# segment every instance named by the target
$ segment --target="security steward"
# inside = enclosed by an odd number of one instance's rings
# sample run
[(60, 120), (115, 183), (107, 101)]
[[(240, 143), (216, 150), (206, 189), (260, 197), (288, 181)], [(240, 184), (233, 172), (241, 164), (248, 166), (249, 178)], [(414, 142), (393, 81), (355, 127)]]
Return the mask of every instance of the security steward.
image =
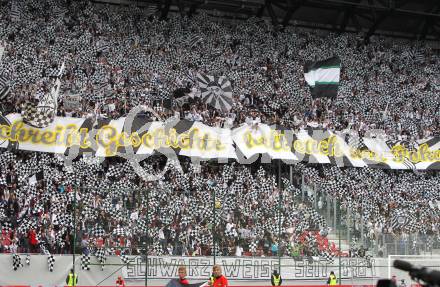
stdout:
[(276, 270), (274, 270), (272, 275), (271, 278), (271, 282), (272, 286), (281, 286), (282, 280), (281, 275), (277, 273), (279, 272)]
[(332, 285), (337, 285), (337, 278), (333, 271), (331, 271), (329, 277), (327, 281), (327, 285), (334, 286)]
[(67, 277), (66, 278), (66, 282), (67, 286), (77, 286), (78, 281), (78, 277), (76, 273), (74, 273), (73, 269), (71, 269)]

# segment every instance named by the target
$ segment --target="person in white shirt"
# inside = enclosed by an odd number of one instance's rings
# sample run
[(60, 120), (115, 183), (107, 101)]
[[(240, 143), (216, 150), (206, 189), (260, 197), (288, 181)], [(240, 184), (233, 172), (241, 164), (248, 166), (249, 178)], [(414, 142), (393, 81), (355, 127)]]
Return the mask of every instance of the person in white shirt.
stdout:
[(259, 126), (259, 125), (261, 122), (261, 121), (260, 117), (256, 116), (254, 120), (252, 120), (252, 129), (257, 130), (258, 130)]
[(239, 245), (237, 245), (236, 249), (235, 256), (240, 257), (241, 257), (243, 252), (243, 248)]
[(132, 221), (137, 221), (138, 219), (138, 211), (135, 211), (131, 213), (130, 218)]
[(165, 246), (166, 242), (165, 237), (163, 230), (163, 228), (159, 229), (158, 235), (159, 241), (163, 249), (165, 249), (166, 245)]
[(185, 113), (185, 117), (183, 117), (187, 120), (191, 120), (189, 121), (193, 120), (193, 118), (192, 113), (186, 111)]
[(203, 121), (203, 117), (198, 113), (196, 111), (194, 115), (193, 113), (193, 120), (196, 121)]
[(234, 224), (230, 222), (229, 221), (226, 225), (226, 231), (229, 232), (230, 232), (233, 227), (234, 229)]
[(233, 127), (234, 119), (233, 119), (230, 117), (226, 117), (224, 121), (223, 126), (224, 128), (228, 128), (229, 129)]

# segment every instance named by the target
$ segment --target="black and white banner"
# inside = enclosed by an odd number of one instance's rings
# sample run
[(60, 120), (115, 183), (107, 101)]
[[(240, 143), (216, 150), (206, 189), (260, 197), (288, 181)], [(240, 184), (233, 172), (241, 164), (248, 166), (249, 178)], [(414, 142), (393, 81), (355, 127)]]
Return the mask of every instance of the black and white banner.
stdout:
[[(214, 261), (212, 257), (196, 257), (148, 256), (148, 278), (157, 279), (169, 279), (177, 277), (178, 266), (183, 265), (187, 267), (188, 278), (195, 280), (207, 280), (211, 274)], [(215, 264), (220, 264), (224, 275), (231, 281), (238, 280), (270, 280), (271, 275), (273, 270), (277, 270), (279, 262), (277, 258), (239, 257), (218, 257)], [(281, 266), (281, 272), (285, 280), (323, 279), (327, 278), (330, 271), (338, 271), (338, 266), (336, 262), (330, 263), (319, 258), (306, 258), (295, 260), (291, 258), (283, 258)], [(378, 275), (375, 259), (368, 260), (361, 258), (341, 258), (341, 270), (343, 278), (376, 278)], [(122, 268), (123, 277), (127, 280), (144, 280), (145, 276), (145, 257), (137, 256), (128, 256), (128, 266)]]
[(331, 164), (343, 167), (370, 167), (388, 169), (415, 169), (419, 170), (438, 169), (440, 165), (440, 138), (436, 137), (420, 140), (411, 144), (401, 141), (389, 141), (380, 137), (368, 137), (360, 138), (352, 135), (319, 129), (310, 129), (296, 131), (264, 124), (254, 125), (243, 124), (235, 129), (212, 127), (196, 122), (185, 120), (169, 120), (162, 122), (152, 122), (144, 116), (138, 116), (115, 119), (101, 119), (95, 120), (82, 118), (56, 117), (53, 123), (44, 128), (36, 128), (25, 124), (19, 114), (10, 114), (5, 117), (0, 115), (0, 148), (5, 148), (63, 154), (73, 156), (85, 154), (99, 157), (120, 156), (127, 158), (131, 155), (148, 155), (156, 153), (179, 155), (204, 159), (217, 159), (221, 160), (234, 159), (242, 163), (250, 163), (260, 158), (263, 162), (278, 158), (290, 164), (301, 161), (310, 163)]

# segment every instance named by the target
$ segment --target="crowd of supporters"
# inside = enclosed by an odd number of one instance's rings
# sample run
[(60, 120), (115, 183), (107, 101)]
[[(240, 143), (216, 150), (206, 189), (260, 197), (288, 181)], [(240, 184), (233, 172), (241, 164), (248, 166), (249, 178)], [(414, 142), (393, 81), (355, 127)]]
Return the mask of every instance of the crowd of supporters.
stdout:
[[(224, 23), (201, 12), (190, 17), (172, 15), (166, 20), (159, 20), (151, 8), (99, 5), (84, 1), (26, 1), (0, 1), (0, 46), (5, 48), (0, 63), (0, 85), (10, 87), (10, 93), (0, 102), (2, 113), (20, 112), (20, 103), (28, 99), (36, 100), (49, 91), (52, 77), (64, 62), (66, 66), (62, 80), (58, 114), (64, 116), (102, 118), (117, 118), (125, 115), (135, 106), (153, 107), (164, 118), (175, 115), (215, 126), (232, 127), (248, 122), (276, 123), (291, 128), (320, 127), (332, 130), (355, 130), (363, 134), (370, 129), (382, 129), (390, 139), (414, 140), (439, 135), (439, 52), (422, 43), (377, 37), (373, 37), (369, 45), (364, 45), (362, 35), (325, 33), (292, 27), (278, 28), (259, 18), (235, 23)], [(398, 235), (420, 234), (424, 243), (438, 241), (440, 216), (439, 205), (438, 174), (429, 172), (418, 173), (330, 167), (312, 167), (301, 164), (295, 166), (295, 183), (290, 183), (286, 178), (279, 183), (274, 172), (263, 168), (228, 164), (194, 166), (185, 162), (182, 172), (170, 162), (147, 160), (141, 164), (148, 174), (166, 170), (157, 182), (143, 182), (126, 162), (83, 157), (68, 165), (57, 155), (0, 150), (0, 219), (2, 230), (1, 252), (31, 252), (70, 253), (75, 240), (85, 253), (104, 247), (117, 252), (123, 247), (132, 253), (139, 252), (148, 244), (150, 254), (210, 255), (214, 252), (224, 255), (337, 255), (340, 251), (325, 238), (331, 229), (309, 200), (303, 199), (299, 177), (319, 186), (320, 191), (342, 203), (342, 209), (355, 210), (355, 232), (363, 224), (370, 248), (384, 248), (378, 237), (382, 233)], [(303, 66), (306, 61), (325, 59), (334, 55), (342, 60), (342, 68), (338, 96), (334, 99), (312, 99), (303, 75)], [(224, 76), (232, 82), (233, 104), (231, 111), (220, 111), (202, 103), (196, 77), (197, 73)], [(190, 96), (186, 103), (165, 109), (164, 102), (183, 93)], [(67, 108), (64, 102), (70, 95), (80, 95), (80, 104), (75, 108)]]
[[(152, 7), (146, 8), (94, 4), (88, 1), (0, 1), (0, 40), (5, 49), (0, 66), (0, 75), (4, 84), (11, 87), (11, 96), (1, 101), (5, 111), (20, 111), (20, 102), (29, 98), (37, 100), (50, 89), (50, 79), (65, 61), (66, 68), (62, 81), (59, 114), (81, 117), (121, 117), (137, 105), (155, 107), (164, 117), (178, 113), (182, 117), (216, 126), (240, 125), (248, 119), (268, 123), (278, 123), (290, 128), (321, 127), (333, 130), (354, 129), (362, 134), (371, 129), (383, 129), (390, 138), (413, 140), (438, 134), (439, 108), (439, 52), (422, 43), (373, 36), (369, 45), (365, 45), (361, 34), (338, 34), (302, 30), (291, 26), (280, 29), (261, 19), (252, 18), (247, 21), (226, 23), (210, 18), (203, 11), (191, 17), (171, 14), (167, 20), (159, 20)], [(309, 89), (304, 81), (303, 66), (306, 61), (326, 59), (336, 54), (342, 61), (342, 69), (338, 97), (332, 100), (311, 98)], [(231, 81), (233, 92), (233, 108), (229, 111), (219, 111), (201, 103), (196, 78), (197, 73), (224, 76)], [(184, 94), (191, 95), (190, 101), (181, 107), (174, 105), (174, 109), (163, 109), (163, 101)], [(80, 95), (81, 107), (66, 109), (63, 105), (63, 100), (70, 95)]]
[[(73, 227), (76, 227), (76, 246), (86, 253), (105, 247), (112, 252), (120, 252), (121, 248), (130, 253), (142, 252), (147, 244), (150, 254), (201, 255), (252, 255), (315, 256), (347, 254), (348, 250), (341, 250), (326, 237), (330, 232), (336, 233), (336, 228), (323, 217), (328, 212), (319, 212), (327, 205), (334, 205), (327, 199), (336, 200), (339, 207), (337, 220), (339, 228), (350, 229), (351, 235), (364, 244), (352, 245), (386, 255), (384, 234), (404, 241), (412, 254), (418, 254), (420, 245), (437, 244), (439, 233), (439, 205), (438, 174), (391, 171), (367, 168), (358, 169), (321, 166), (312, 167), (299, 163), (293, 167), (292, 183), (284, 171), (281, 179), (276, 177), (277, 172), (272, 165), (257, 164), (252, 166), (240, 165), (232, 163), (219, 165), (210, 163), (194, 164), (182, 157), (180, 164), (157, 156), (141, 163), (144, 172), (158, 175), (159, 181), (143, 182), (129, 163), (113, 159), (101, 162), (96, 158), (82, 158), (67, 166), (61, 157), (43, 153), (13, 153), (6, 151), (1, 153), (0, 202), (0, 219), (2, 230), (1, 251), (38, 252), (45, 250), (54, 253), (70, 253), (74, 242)], [(314, 185), (315, 192), (304, 191), (304, 185)], [(352, 216), (350, 224), (346, 216)], [(214, 251), (214, 238), (217, 245)]]
[[(182, 171), (170, 161), (156, 158), (144, 163), (146, 171), (156, 174), (162, 171), (159, 181), (147, 183), (141, 180), (128, 163), (101, 163), (93, 159), (81, 159), (66, 169), (63, 161), (47, 154), (33, 153), (27, 154), (4, 152), (2, 156), (0, 219), (2, 230), (1, 248), (3, 252), (40, 252), (42, 247), (52, 253), (71, 253), (74, 240), (72, 227), (76, 226), (76, 245), (81, 247), (83, 252), (87, 253), (98, 248), (111, 248), (124, 247), (131, 253), (140, 252), (148, 243), (150, 254), (211, 255), (214, 251), (213, 238), (216, 238), (218, 255), (275, 255), (279, 252), (286, 256), (295, 247), (295, 252), (316, 253), (330, 248), (324, 238), (329, 229), (325, 221), (308, 203), (295, 199), (300, 193), (299, 189), (285, 179), (281, 206), (279, 207), (279, 191), (274, 175), (261, 168), (252, 172), (249, 166), (227, 164), (223, 166), (207, 165), (196, 168), (190, 163), (184, 164)], [(315, 238), (321, 235), (320, 250), (314, 250), (318, 245), (309, 246), (311, 237)], [(74, 187), (82, 181), (82, 188)], [(283, 243), (279, 251), (280, 237)], [(151, 164), (162, 160), (162, 164)]]

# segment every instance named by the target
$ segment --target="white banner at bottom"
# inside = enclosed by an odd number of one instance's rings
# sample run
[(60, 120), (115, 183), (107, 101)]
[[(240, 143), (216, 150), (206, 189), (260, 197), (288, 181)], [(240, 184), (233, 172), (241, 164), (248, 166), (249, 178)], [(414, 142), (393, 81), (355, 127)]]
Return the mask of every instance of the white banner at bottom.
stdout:
[[(155, 279), (166, 279), (177, 278), (177, 270), (180, 264), (187, 267), (188, 278), (206, 280), (210, 277), (214, 260), (212, 257), (165, 257), (148, 256), (148, 278)], [(216, 264), (222, 265), (223, 273), (229, 280), (257, 280), (262, 279), (269, 280), (273, 270), (278, 269), (278, 258), (228, 257), (216, 257)], [(284, 279), (320, 279), (327, 278), (331, 271), (339, 274), (339, 262), (337, 258), (331, 263), (324, 260), (294, 260), (291, 258), (281, 258), (281, 272)], [(341, 272), (343, 278), (376, 278), (384, 275), (376, 265), (377, 261), (373, 259), (368, 260), (360, 258), (341, 258)], [(122, 269), (122, 273), (125, 279), (130, 280), (137, 280), (144, 279), (146, 266), (144, 258), (137, 256), (130, 256), (130, 264)]]

